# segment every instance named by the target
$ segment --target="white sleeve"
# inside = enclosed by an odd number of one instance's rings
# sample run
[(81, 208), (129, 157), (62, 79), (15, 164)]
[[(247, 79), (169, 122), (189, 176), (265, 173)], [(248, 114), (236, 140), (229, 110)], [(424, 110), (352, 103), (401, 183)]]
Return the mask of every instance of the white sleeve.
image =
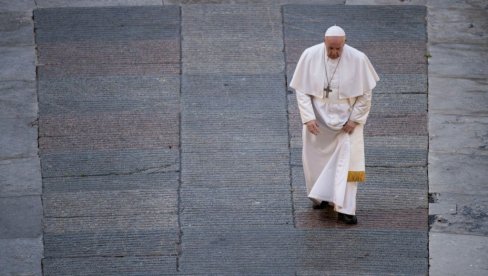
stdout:
[(352, 114), (351, 112), (350, 120), (360, 124), (365, 124), (370, 111), (371, 106), (372, 92), (371, 90), (367, 90), (362, 96), (357, 97), (357, 99), (353, 107)]
[(301, 118), (303, 124), (316, 119), (315, 114), (313, 109), (312, 100), (311, 96), (298, 91), (296, 91), (297, 100)]

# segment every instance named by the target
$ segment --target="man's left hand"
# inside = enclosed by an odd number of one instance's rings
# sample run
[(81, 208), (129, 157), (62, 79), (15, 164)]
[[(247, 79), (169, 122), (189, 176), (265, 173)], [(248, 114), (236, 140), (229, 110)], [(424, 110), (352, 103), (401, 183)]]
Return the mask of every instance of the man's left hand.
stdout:
[(353, 121), (349, 120), (348, 120), (346, 124), (343, 126), (342, 130), (347, 133), (350, 134), (352, 134), (355, 128), (355, 127), (359, 124)]

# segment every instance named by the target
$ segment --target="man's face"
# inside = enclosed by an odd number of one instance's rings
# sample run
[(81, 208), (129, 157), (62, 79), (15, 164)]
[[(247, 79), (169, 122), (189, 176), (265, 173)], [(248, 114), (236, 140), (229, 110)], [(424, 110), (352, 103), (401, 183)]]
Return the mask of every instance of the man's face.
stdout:
[(324, 42), (326, 46), (327, 54), (327, 56), (331, 59), (337, 59), (341, 55), (345, 41), (345, 37), (331, 36), (329, 36), (324, 38)]

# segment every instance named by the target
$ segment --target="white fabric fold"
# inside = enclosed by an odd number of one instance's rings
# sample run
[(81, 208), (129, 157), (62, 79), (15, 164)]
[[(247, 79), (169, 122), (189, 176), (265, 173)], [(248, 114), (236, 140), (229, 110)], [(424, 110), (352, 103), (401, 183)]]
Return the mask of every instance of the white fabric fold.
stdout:
[[(344, 45), (338, 70), (338, 75), (340, 75), (339, 84), (339, 98), (343, 99), (361, 96), (366, 92), (374, 88), (379, 78), (371, 63), (365, 54), (354, 48), (347, 45)], [(318, 97), (323, 97), (323, 92), (325, 80), (325, 62), (326, 58), (325, 51), (325, 43), (320, 43), (305, 50), (298, 61), (293, 77), (290, 83), (291, 88), (306, 94)]]

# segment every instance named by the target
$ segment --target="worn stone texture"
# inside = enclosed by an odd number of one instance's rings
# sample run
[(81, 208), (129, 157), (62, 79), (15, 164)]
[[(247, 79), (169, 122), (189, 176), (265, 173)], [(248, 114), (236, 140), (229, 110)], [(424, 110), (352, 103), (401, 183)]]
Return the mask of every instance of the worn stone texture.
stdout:
[(78, 0), (74, 1), (70, 0), (36, 0), (36, 3), (39, 8), (67, 7), (93, 7), (116, 6), (157, 6), (162, 5), (162, 0), (101, 0), (103, 1), (97, 0)]
[(3, 133), (0, 137), (0, 144), (5, 146), (0, 149), (0, 159), (17, 158), (24, 158), (34, 156), (36, 156), (38, 152), (37, 141), (37, 136), (38, 132), (37, 127), (37, 118), (33, 117), (27, 117), (23, 118), (4, 119), (0, 120), (0, 133)]
[(35, 0), (18, 0), (14, 1), (8, 0), (0, 0), (0, 12), (22, 12), (31, 11), (36, 8), (36, 5)]
[(442, 115), (433, 113), (430, 116), (429, 124), (430, 136), (429, 140), (431, 144), (430, 151), (434, 153), (464, 154), (473, 155), (480, 155), (488, 158), (488, 116), (484, 117), (480, 116), (474, 117), (470, 116), (450, 115)]
[(429, 154), (429, 186), (430, 192), (442, 193), (444, 192), (463, 195), (463, 194), (484, 195), (488, 193), (485, 188), (486, 186), (486, 169), (488, 165), (488, 155), (449, 153), (436, 152), (432, 151)]
[(176, 256), (127, 256), (125, 257), (98, 257), (76, 258), (45, 258), (43, 261), (43, 270), (46, 275), (101, 275), (99, 274), (108, 275), (176, 275)]
[[(431, 232), (429, 236), (429, 246), (430, 254), (434, 256), (444, 256), (441, 258), (439, 257), (430, 259), (430, 271), (429, 275), (435, 276), (446, 275), (463, 275), (476, 276), (481, 275), (488, 270), (485, 257), (488, 255), (488, 239), (486, 236), (464, 235), (456, 235), (444, 233)], [(458, 256), (464, 256), (461, 258)]]
[(346, 5), (420, 5), (424, 5), (429, 1), (427, 0), (346, 0)]
[(34, 43), (32, 14), (32, 12), (3, 12), (0, 7), (0, 46), (10, 46), (33, 45)]
[(283, 46), (281, 20), (281, 14), (279, 9), (272, 7), (264, 7), (237, 5), (191, 5), (182, 7), (183, 16), (182, 31), (185, 38), (182, 43), (183, 59), (183, 74), (253, 74), (251, 75), (282, 73), (284, 66), (282, 50)]
[(429, 45), (429, 52), (432, 57), (429, 60), (429, 76), (456, 78), (479, 79), (485, 80), (488, 73), (488, 69), (484, 65), (488, 63), (488, 46), (485, 44), (478, 45), (472, 44), (456, 44), (450, 43), (448, 44), (433, 44)]
[(34, 156), (29, 158), (0, 160), (0, 174), (3, 178), (0, 178), (0, 196), (3, 197), (17, 196), (32, 195), (41, 195), (42, 191), (42, 186), (40, 166), (40, 162), (38, 156)]
[(0, 81), (0, 118), (4, 119), (9, 118), (36, 117), (38, 114), (38, 106), (36, 84), (34, 81)]
[(182, 5), (201, 4), (241, 4), (264, 5), (279, 5), (296, 3), (297, 4), (316, 4), (331, 5), (344, 4), (346, 0), (263, 0), (205, 0), (163, 0), (163, 4), (167, 5), (168, 4)]
[(35, 46), (18, 46), (12, 47), (0, 47), (0, 81), (11, 80), (35, 81), (36, 77), (35, 61), (36, 59), (35, 50)]
[(43, 275), (42, 273), (41, 260), (43, 256), (43, 242), (41, 237), (33, 237), (35, 238), (0, 239), (0, 261), (1, 273), (5, 275), (34, 275), (39, 276)]
[(18, 197), (0, 197), (0, 237), (3, 239), (28, 238), (36, 238), (42, 235), (42, 227), (41, 223), (42, 219), (42, 204), (39, 196), (22, 196)]

